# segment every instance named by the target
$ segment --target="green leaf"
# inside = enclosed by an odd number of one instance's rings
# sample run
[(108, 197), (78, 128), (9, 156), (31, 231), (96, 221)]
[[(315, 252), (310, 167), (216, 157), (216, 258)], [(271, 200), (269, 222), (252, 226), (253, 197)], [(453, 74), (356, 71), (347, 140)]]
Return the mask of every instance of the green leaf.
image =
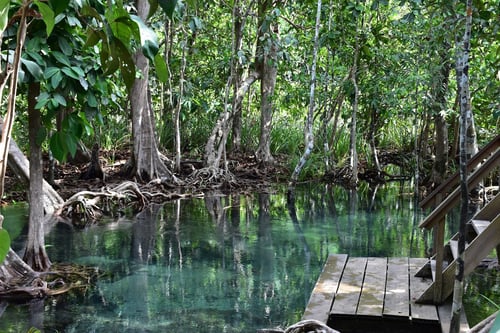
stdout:
[(59, 38), (58, 39), (58, 43), (59, 47), (63, 53), (63, 54), (67, 56), (71, 56), (73, 53), (73, 49), (66, 38), (61, 37)]
[(46, 30), (47, 36), (50, 36), (55, 24), (55, 17), (54, 12), (47, 4), (40, 1), (34, 1), (34, 2), (37, 6), (41, 14), (43, 20), (46, 26)]
[(47, 136), (47, 129), (43, 126), (42, 126), (37, 133), (35, 140), (36, 144), (40, 147), (46, 138)]
[(124, 80), (126, 86), (129, 90), (131, 88), (135, 80), (135, 70), (136, 72), (135, 64), (133, 60), (130, 52), (124, 44), (119, 40), (114, 40), (111, 48), (113, 51), (113, 58), (119, 59), (120, 71)]
[(60, 94), (57, 94), (57, 93), (53, 95), (53, 99), (57, 101), (58, 104), (63, 106), (67, 106), (67, 102), (65, 98)]
[(54, 13), (56, 16), (64, 11), (69, 5), (70, 0), (50, 0), (49, 3), (54, 12)]
[(135, 15), (130, 15), (132, 21), (136, 23), (139, 30), (140, 37), (142, 50), (144, 55), (153, 62), (156, 54), (158, 53), (159, 46), (158, 45), (158, 40), (155, 32), (151, 29), (143, 22), (141, 18)]
[(148, 19), (149, 18), (155, 14), (157, 10), (158, 6), (158, 1), (156, 0), (149, 0), (150, 7), (148, 15)]
[(8, 14), (10, 1), (8, 0), (0, 0), (0, 33), (3, 33), (7, 25), (8, 21)]
[(51, 85), (53, 89), (57, 88), (63, 79), (63, 76), (60, 70), (59, 72), (55, 73), (51, 78)]
[(167, 68), (166, 63), (163, 57), (160, 53), (157, 53), (154, 59), (154, 64), (156, 72), (156, 74), (158, 78), (161, 82), (166, 83), (168, 80), (168, 72)]
[(49, 141), (51, 151), (54, 157), (59, 161), (64, 162), (66, 159), (67, 151), (64, 138), (62, 136), (60, 132), (56, 132), (51, 136), (50, 143)]
[(60, 68), (56, 67), (49, 67), (45, 70), (44, 77), (45, 79), (49, 79), (50, 78), (58, 72), (62, 71), (61, 70)]
[(63, 73), (72, 78), (79, 81), (80, 77), (76, 72), (71, 69), (73, 68), (67, 67), (63, 67), (62, 70)]
[(89, 47), (91, 47), (95, 45), (101, 40), (101, 36), (100, 35), (97, 31), (90, 27), (87, 30), (87, 39), (84, 45), (84, 48)]
[(44, 107), (49, 101), (51, 97), (50, 96), (47, 92), (43, 92), (38, 96), (36, 106), (35, 104), (35, 109), (40, 109)]
[(173, 14), (175, 10), (175, 8), (177, 4), (177, 0), (158, 0), (160, 7), (163, 9), (167, 16), (171, 19), (173, 18)]
[(62, 53), (57, 51), (54, 51), (51, 53), (57, 61), (66, 66), (70, 67), (71, 65), (69, 60), (67, 56)]
[(96, 98), (93, 92), (89, 91), (86, 96), (87, 98), (87, 105), (91, 107), (97, 107), (98, 105), (97, 99)]
[(65, 133), (66, 141), (66, 148), (73, 158), (74, 157), (76, 153), (78, 144), (77, 140), (75, 136), (68, 133)]
[(4, 263), (3, 262), (9, 251), (11, 242), (10, 237), (8, 233), (5, 229), (0, 229), (0, 263)]
[(35, 79), (35, 80), (39, 81), (43, 78), (43, 74), (42, 70), (38, 64), (32, 61), (25, 59), (22, 58), (21, 60), (22, 64), (26, 67), (29, 72)]

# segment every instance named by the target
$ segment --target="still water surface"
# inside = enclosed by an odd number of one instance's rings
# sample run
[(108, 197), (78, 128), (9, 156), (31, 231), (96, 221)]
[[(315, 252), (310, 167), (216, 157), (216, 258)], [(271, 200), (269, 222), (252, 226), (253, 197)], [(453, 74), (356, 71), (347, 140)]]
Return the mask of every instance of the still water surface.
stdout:
[[(25, 305), (8, 305), (0, 319), (0, 332), (26, 332), (32, 325), (46, 332), (252, 332), (260, 328), (286, 326), (299, 320), (328, 253), (346, 253), (353, 256), (425, 256), (424, 236), (417, 228), (421, 213), (414, 207), (411, 190), (403, 184), (391, 184), (378, 188), (363, 187), (357, 192), (325, 185), (310, 185), (297, 188), (295, 208), (287, 206), (286, 196), (279, 189), (270, 193), (230, 196), (208, 196), (202, 199), (181, 200), (152, 206), (137, 216), (106, 220), (84, 230), (72, 229), (64, 224), (58, 224), (45, 237), (52, 262), (72, 262), (94, 266), (109, 273), (82, 295), (75, 293)], [(13, 246), (21, 248), (25, 231), (25, 207), (4, 210), (8, 232), (18, 236)]]

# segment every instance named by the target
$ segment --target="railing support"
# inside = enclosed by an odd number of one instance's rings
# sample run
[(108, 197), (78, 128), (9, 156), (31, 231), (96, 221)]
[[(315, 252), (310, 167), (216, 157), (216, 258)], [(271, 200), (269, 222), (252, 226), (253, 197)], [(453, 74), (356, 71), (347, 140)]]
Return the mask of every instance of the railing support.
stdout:
[(434, 293), (434, 303), (437, 304), (441, 303), (442, 297), (443, 275), (444, 247), (445, 221), (443, 218), (433, 229), (434, 237), (434, 244), (436, 253), (435, 258), (435, 269), (434, 286), (435, 284)]

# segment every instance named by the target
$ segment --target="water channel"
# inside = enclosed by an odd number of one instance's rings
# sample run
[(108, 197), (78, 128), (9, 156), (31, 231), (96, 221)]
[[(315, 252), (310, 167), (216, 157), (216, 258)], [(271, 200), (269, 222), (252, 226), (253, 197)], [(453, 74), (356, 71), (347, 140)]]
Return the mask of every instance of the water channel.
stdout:
[[(94, 266), (107, 273), (94, 286), (86, 290), (27, 304), (7, 306), (0, 320), (0, 332), (27, 332), (31, 326), (46, 332), (254, 332), (259, 328), (284, 327), (299, 320), (324, 262), (329, 253), (346, 253), (353, 256), (406, 256), (421, 257), (425, 255), (425, 236), (417, 227), (422, 215), (414, 204), (412, 190), (405, 184), (395, 183), (376, 188), (363, 186), (356, 193), (340, 187), (321, 184), (305, 185), (297, 188), (295, 209), (288, 207), (284, 190), (279, 189), (263, 193), (228, 196), (209, 196), (199, 199), (180, 200), (150, 207), (138, 215), (126, 214), (118, 219), (105, 219), (98, 224), (83, 230), (73, 229), (65, 224), (57, 224), (46, 236), (47, 248), (52, 262), (70, 262)], [(13, 248), (21, 249), (26, 233), (26, 209), (23, 205), (3, 209), (6, 219), (5, 226), (15, 239)]]

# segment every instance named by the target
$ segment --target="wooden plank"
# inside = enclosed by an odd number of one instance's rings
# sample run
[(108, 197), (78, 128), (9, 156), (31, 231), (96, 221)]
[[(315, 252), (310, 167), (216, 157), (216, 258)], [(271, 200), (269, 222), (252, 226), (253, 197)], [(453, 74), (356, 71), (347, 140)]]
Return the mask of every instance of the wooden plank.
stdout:
[(408, 258), (389, 258), (387, 266), (387, 279), (385, 295), (385, 301), (383, 315), (386, 316), (409, 317), (409, 281)]
[(490, 223), (490, 221), (488, 220), (479, 220), (473, 219), (471, 222), (474, 229), (478, 235), (480, 234), (487, 228)]
[(410, 313), (412, 320), (422, 320), (431, 321), (435, 322), (439, 320), (437, 309), (435, 305), (427, 304), (419, 304), (415, 303), (416, 299), (430, 286), (432, 282), (431, 280), (415, 276), (421, 266), (425, 264), (429, 260), (425, 258), (410, 258), (409, 261), (410, 287)]
[(500, 210), (500, 193), (497, 193), (495, 197), (487, 203), (486, 204), (473, 218), (473, 219), (480, 220), (488, 220), (490, 221), (494, 219), (498, 214)]
[[(442, 333), (449, 333), (451, 318), (452, 305), (451, 302), (447, 302), (437, 307), (437, 310), (439, 314)], [(469, 332), (469, 325), (463, 308), (462, 306), (462, 310), (460, 318), (460, 325), (459, 332), (464, 333)]]
[(356, 313), (361, 291), (367, 259), (368, 258), (354, 258), (349, 258), (344, 270), (338, 290), (334, 300), (331, 312), (332, 315), (355, 315)]
[(387, 258), (368, 258), (366, 267), (364, 280), (357, 311), (357, 315), (366, 316), (372, 316), (381, 317), (383, 312), (386, 277)]
[(313, 290), (310, 298), (302, 318), (303, 320), (308, 319), (315, 319), (325, 323), (327, 323), (330, 310), (334, 296), (337, 291), (338, 287), (347, 259), (347, 254), (340, 254), (338, 255), (330, 255), (327, 260)]

